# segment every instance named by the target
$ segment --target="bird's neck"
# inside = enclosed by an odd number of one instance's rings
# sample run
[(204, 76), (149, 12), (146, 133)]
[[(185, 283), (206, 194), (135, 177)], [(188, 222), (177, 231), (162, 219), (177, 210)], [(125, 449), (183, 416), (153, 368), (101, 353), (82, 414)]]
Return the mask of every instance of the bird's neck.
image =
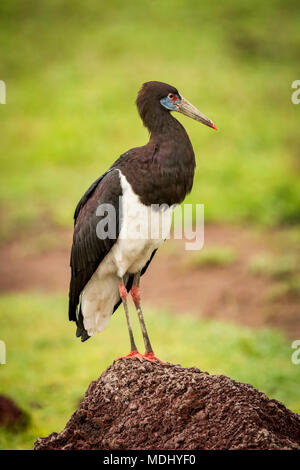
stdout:
[(149, 131), (150, 135), (149, 146), (160, 147), (159, 155), (161, 165), (165, 164), (168, 167), (179, 163), (179, 166), (186, 166), (194, 169), (195, 165), (195, 158), (191, 142), (182, 124), (166, 109), (159, 103), (148, 107), (146, 102), (144, 105), (139, 107), (139, 112), (144, 125)]
[(150, 139), (147, 145), (133, 149), (131, 156), (121, 160), (122, 171), (131, 185), (135, 193), (139, 196), (142, 203), (148, 206), (152, 204), (166, 204), (171, 206), (182, 202), (187, 194), (191, 191), (194, 176), (195, 162), (195, 158), (192, 146), (188, 136), (183, 126), (172, 116), (168, 113), (163, 113), (163, 118), (158, 117), (157, 125), (153, 125), (155, 120), (151, 119), (152, 126), (147, 126), (150, 132)]
[(149, 146), (154, 146), (159, 149), (158, 156), (161, 165), (169, 167), (173, 165), (178, 165), (181, 167), (189, 167), (194, 169), (195, 165), (195, 158), (193, 148), (187, 133), (182, 124), (178, 121), (168, 112), (162, 121), (160, 127), (153, 128), (150, 132)]
[(154, 136), (152, 137), (163, 135), (177, 129), (177, 130), (182, 127), (180, 123), (176, 120), (170, 112), (159, 105), (159, 107), (154, 107), (145, 110), (145, 111), (141, 116), (144, 126), (148, 129), (150, 136)]

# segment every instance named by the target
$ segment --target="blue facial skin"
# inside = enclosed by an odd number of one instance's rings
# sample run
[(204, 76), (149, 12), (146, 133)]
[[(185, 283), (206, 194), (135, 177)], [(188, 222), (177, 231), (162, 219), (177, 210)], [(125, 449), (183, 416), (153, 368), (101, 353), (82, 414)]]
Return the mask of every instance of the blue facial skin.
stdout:
[(165, 108), (171, 111), (175, 111), (177, 110), (177, 106), (180, 101), (180, 98), (176, 103), (176, 104), (171, 101), (168, 96), (166, 97), (161, 99), (160, 102)]

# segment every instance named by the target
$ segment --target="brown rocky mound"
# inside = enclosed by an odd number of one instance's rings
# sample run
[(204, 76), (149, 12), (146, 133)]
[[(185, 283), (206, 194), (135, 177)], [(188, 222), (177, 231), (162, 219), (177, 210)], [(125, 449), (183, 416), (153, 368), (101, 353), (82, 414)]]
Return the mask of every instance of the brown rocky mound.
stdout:
[(28, 421), (28, 417), (10, 398), (0, 395), (0, 426), (3, 426), (16, 429), (18, 428), (22, 429), (26, 426)]
[(56, 449), (135, 449), (139, 450), (204, 449), (300, 449), (300, 415), (294, 414), (278, 401), (269, 399), (265, 394), (257, 390), (250, 385), (237, 382), (223, 375), (213, 376), (202, 372), (196, 368), (183, 368), (177, 365), (166, 365), (154, 364), (134, 358), (121, 360), (112, 364), (97, 380), (91, 383), (81, 404), (60, 434), (52, 433), (47, 438), (39, 438), (35, 443), (36, 450)]

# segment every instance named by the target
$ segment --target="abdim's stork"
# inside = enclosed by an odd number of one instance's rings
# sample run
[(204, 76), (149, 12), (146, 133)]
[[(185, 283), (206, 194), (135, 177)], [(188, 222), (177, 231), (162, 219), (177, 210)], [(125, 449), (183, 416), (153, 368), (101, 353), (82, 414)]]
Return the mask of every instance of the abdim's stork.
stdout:
[[(172, 206), (182, 202), (187, 194), (191, 191), (194, 176), (195, 158), (192, 146), (184, 127), (171, 115), (170, 111), (177, 111), (217, 130), (213, 122), (180, 95), (176, 88), (158, 81), (144, 83), (139, 93), (136, 102), (140, 116), (150, 135), (150, 140), (145, 146), (134, 148), (119, 157), (106, 173), (101, 176), (91, 185), (77, 205), (74, 217), (75, 223), (71, 256), (71, 277), (69, 295), (69, 319), (75, 321), (77, 325), (76, 335), (83, 341), (105, 328), (113, 312), (123, 303), (129, 331), (131, 346), (130, 356), (136, 356), (156, 361), (147, 332), (141, 308), (139, 287), (140, 277), (146, 270), (157, 249), (169, 233), (171, 225)], [(142, 357), (138, 352), (133, 337), (127, 303), (127, 296), (130, 291), (133, 299), (141, 326), (146, 352)], [(107, 230), (106, 236), (100, 236), (96, 226), (102, 221), (114, 228)], [(98, 211), (102, 208), (114, 208), (115, 212), (109, 211)]]

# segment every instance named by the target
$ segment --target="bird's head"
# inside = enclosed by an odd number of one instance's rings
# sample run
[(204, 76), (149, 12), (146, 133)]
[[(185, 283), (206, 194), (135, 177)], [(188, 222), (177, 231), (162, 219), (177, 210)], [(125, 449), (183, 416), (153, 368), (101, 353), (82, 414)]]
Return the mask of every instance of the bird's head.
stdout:
[(174, 111), (181, 113), (216, 130), (219, 130), (214, 123), (187, 100), (181, 96), (177, 89), (172, 86), (162, 82), (155, 81), (151, 81), (143, 84), (136, 101), (139, 112), (146, 126), (148, 121), (157, 119), (156, 118), (157, 111), (162, 110), (169, 112)]

